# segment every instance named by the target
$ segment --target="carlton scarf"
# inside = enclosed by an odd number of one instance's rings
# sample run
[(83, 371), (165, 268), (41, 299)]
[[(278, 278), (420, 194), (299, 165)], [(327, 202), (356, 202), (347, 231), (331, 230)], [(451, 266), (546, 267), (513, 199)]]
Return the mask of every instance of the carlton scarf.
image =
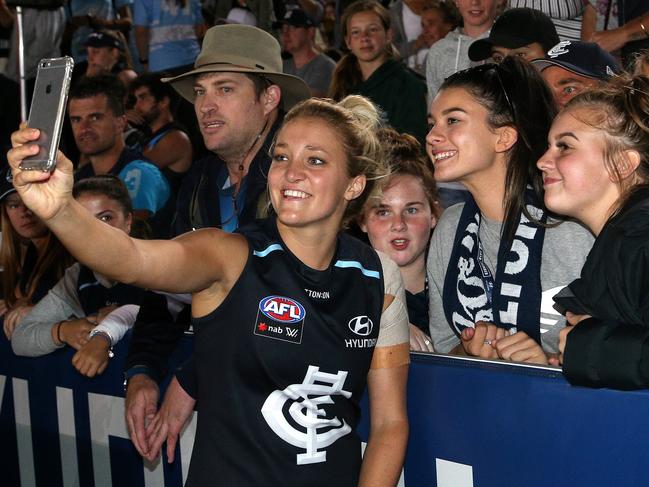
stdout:
[[(530, 220), (521, 212), (517, 229), (510, 245), (502, 238), (498, 252), (498, 260), (495, 278), (485, 263), (479, 232), (482, 216), (473, 198), (468, 198), (459, 221), (443, 288), (443, 307), (447, 319), (458, 336), (464, 328), (473, 327), (477, 321), (491, 322), (514, 333), (521, 330), (540, 344), (540, 312), (542, 291), (540, 277), (541, 259), (545, 227)], [(534, 204), (531, 191), (527, 191), (525, 197), (527, 210), (532, 217), (544, 224), (548, 218), (545, 212)]]

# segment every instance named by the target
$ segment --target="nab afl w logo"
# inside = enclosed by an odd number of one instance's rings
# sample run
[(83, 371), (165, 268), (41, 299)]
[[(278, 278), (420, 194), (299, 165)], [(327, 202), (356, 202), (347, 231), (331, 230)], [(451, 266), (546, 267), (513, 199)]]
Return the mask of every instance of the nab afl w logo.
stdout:
[(296, 464), (301, 465), (326, 462), (326, 451), (321, 451), (352, 431), (346, 422), (335, 417), (327, 419), (327, 413), (320, 405), (335, 403), (330, 395), (341, 395), (349, 399), (352, 394), (343, 389), (348, 372), (339, 370), (337, 374), (320, 372), (319, 367), (310, 365), (301, 384), (292, 384), (282, 390), (275, 390), (268, 396), (261, 409), (262, 415), (269, 426), (283, 441), (306, 451), (296, 455)]
[(274, 295), (263, 298), (259, 303), (257, 316), (254, 327), (253, 333), (256, 335), (279, 340), (296, 344), (301, 344), (306, 313), (304, 306), (295, 300), (288, 297)]
[(266, 316), (271, 319), (285, 323), (294, 323), (303, 320), (306, 313), (304, 308), (301, 304), (294, 300), (286, 297), (278, 296), (270, 296), (261, 300), (259, 304), (260, 311)]
[(358, 316), (351, 319), (348, 324), (349, 329), (354, 333), (360, 336), (366, 336), (370, 335), (373, 329), (373, 323), (371, 319), (367, 316), (363, 315), (364, 316)]

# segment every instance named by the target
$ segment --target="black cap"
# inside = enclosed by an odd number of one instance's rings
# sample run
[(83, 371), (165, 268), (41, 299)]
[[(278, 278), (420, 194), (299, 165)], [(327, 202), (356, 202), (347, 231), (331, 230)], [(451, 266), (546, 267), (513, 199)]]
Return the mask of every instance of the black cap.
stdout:
[(106, 47), (116, 48), (120, 50), (124, 50), (124, 47), (120, 39), (108, 32), (104, 31), (96, 31), (89, 34), (84, 43), (84, 47), (93, 47), (97, 48)]
[(621, 67), (613, 56), (594, 43), (578, 41), (561, 41), (547, 52), (547, 57), (544, 59), (533, 60), (533, 64), (541, 71), (550, 66), (558, 66), (579, 75), (604, 81), (608, 80), (610, 76), (620, 73)]
[(279, 21), (273, 23), (273, 28), (277, 29), (285, 24), (290, 25), (296, 27), (312, 27), (315, 25), (312, 19), (307, 15), (305, 11), (299, 8), (295, 8), (287, 11), (283, 19)]
[(513, 49), (522, 47), (536, 42), (540, 43), (545, 52), (560, 41), (554, 25), (549, 17), (541, 11), (529, 8), (515, 8), (506, 11), (494, 22), (488, 38), (477, 40), (470, 45), (468, 53), (469, 57), (472, 61), (481, 61), (491, 57), (492, 46), (501, 46), (508, 49)]
[(0, 202), (4, 201), (5, 198), (10, 194), (16, 191), (15, 187), (13, 185), (13, 180), (11, 171), (7, 166), (0, 171)]

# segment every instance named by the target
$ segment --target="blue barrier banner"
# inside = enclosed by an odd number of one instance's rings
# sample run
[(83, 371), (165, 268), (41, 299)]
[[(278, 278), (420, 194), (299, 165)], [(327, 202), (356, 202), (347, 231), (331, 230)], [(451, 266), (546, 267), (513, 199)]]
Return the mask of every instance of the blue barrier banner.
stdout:
[(558, 369), (509, 364), (430, 354), (411, 354), (412, 360), (408, 386), (408, 405), (410, 424), (410, 438), (405, 471), (405, 486), (470, 487), (573, 487), (577, 486), (628, 487), (649, 485), (649, 391), (625, 392), (574, 387), (567, 383)]
[[(408, 387), (410, 438), (402, 486), (413, 487), (478, 487), (649, 486), (649, 447), (646, 440), (649, 429), (649, 391), (622, 392), (571, 387), (557, 369), (516, 365), (431, 354), (413, 354)], [(0, 436), (2, 444), (0, 459), (0, 486), (179, 487), (186, 476), (195, 430), (195, 418), (184, 432), (176, 452), (176, 461), (169, 466), (165, 459), (145, 466), (129, 440), (124, 418), (122, 370), (129, 337), (116, 346), (116, 355), (103, 375), (93, 379), (83, 378), (70, 364), (74, 351), (67, 348), (41, 358), (16, 358), (4, 336), (0, 340)], [(185, 337), (171, 362), (180, 364), (191, 351), (191, 338)], [(365, 414), (360, 436), (366, 438), (368, 426)]]
[[(174, 464), (168, 465), (165, 459), (146, 465), (131, 443), (124, 418), (123, 366), (130, 339), (130, 334), (115, 347), (115, 357), (111, 359), (105, 373), (91, 380), (78, 373), (70, 363), (75, 351), (68, 347), (39, 358), (18, 357), (14, 355), (10, 345), (2, 333), (0, 340), (0, 437), (2, 441), (2, 454), (0, 458), (0, 486), (49, 487), (93, 486), (98, 487), (124, 486), (131, 487), (180, 487), (186, 475), (194, 437), (195, 417), (182, 435)], [(192, 338), (185, 338), (172, 357), (172, 364), (181, 364), (191, 352)]]

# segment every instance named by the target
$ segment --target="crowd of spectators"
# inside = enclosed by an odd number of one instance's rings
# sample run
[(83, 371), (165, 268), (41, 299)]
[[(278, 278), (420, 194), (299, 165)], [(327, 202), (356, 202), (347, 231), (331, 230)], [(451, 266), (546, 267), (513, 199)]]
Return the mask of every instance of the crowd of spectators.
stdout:
[[(71, 55), (76, 63), (61, 146), (74, 165), (75, 196), (95, 217), (130, 235), (166, 239), (211, 226), (232, 234), (272, 210), (266, 183), (277, 157), (274, 143), (292, 106), (312, 97), (327, 98), (343, 113), (358, 94), (372, 102), (383, 127), (371, 135), (392, 167), (390, 176), (383, 178), (370, 198), (343, 219), (350, 231), (393, 259), (401, 271), (410, 319), (410, 349), (543, 364), (570, 363), (571, 381), (593, 385), (649, 386), (649, 377), (618, 372), (609, 383), (592, 377), (588, 360), (576, 347), (599, 347), (578, 323), (595, 320), (599, 329), (613, 330), (632, 314), (635, 324), (649, 325), (645, 313), (604, 312), (587, 294), (583, 282), (602, 283), (579, 271), (605, 264), (585, 260), (606, 221), (594, 208), (589, 212), (548, 190), (547, 178), (562, 170), (559, 156), (551, 156), (554, 124), (567, 125), (566, 109), (580, 121), (574, 133), (592, 128), (606, 133), (607, 146), (601, 149), (613, 186), (600, 184), (611, 207), (635, 212), (629, 189), (645, 185), (649, 132), (649, 45), (649, 3), (638, 0), (397, 0), (393, 1), (249, 0), (72, 0), (23, 10), (27, 100), (40, 58)], [(159, 437), (144, 426), (158, 416), (159, 383), (166, 374), (166, 360), (191, 322), (188, 296), (139, 290), (74, 263), (56, 236), (21, 200), (5, 167), (0, 178), (4, 331), (20, 355), (38, 355), (68, 345), (78, 350), (74, 364), (86, 376), (101, 373), (108, 364), (109, 348), (132, 326), (131, 346), (126, 362), (126, 413), (133, 443), (149, 459), (159, 448)], [(0, 0), (0, 48), (2, 92), (17, 92), (16, 11)], [(2, 99), (1, 143), (4, 154), (11, 146), (10, 135), (20, 127), (16, 95)], [(563, 297), (568, 315), (558, 314), (548, 302), (563, 287), (573, 293)], [(298, 116), (313, 122), (327, 109), (315, 103)], [(591, 112), (610, 109), (618, 117), (611, 123)], [(624, 109), (624, 88), (638, 107)], [(615, 241), (614, 231), (607, 225), (603, 237)], [(92, 280), (94, 295), (80, 291)], [(191, 394), (192, 384), (176, 385)], [(608, 213), (628, 225), (622, 214)], [(629, 290), (615, 289), (617, 299)]]

